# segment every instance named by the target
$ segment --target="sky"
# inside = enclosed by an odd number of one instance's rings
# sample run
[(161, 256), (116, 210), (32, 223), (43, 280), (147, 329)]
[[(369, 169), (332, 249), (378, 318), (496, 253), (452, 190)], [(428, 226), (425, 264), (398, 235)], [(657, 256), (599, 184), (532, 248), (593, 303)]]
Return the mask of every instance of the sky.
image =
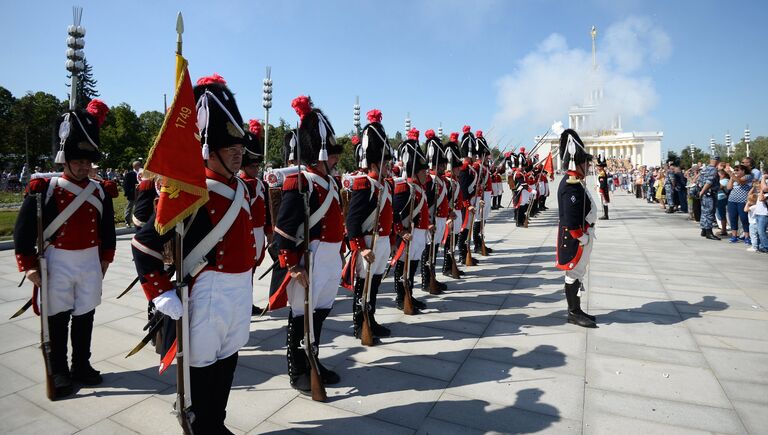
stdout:
[[(748, 124), (754, 137), (768, 134), (768, 60), (764, 24), (768, 19), (768, 1), (659, 1), (621, 0), (553, 1), (478, 0), (292, 1), (147, 1), (111, 2), (90, 0), (77, 3), (84, 8), (82, 24), (86, 27), (85, 54), (93, 70), (102, 99), (110, 106), (125, 102), (138, 112), (163, 109), (163, 93), (172, 98), (176, 15), (180, 10), (185, 18), (184, 49), (193, 79), (216, 72), (224, 77), (235, 94), (243, 119), (264, 118), (261, 83), (267, 66), (272, 66), (273, 98), (270, 122), (283, 118), (292, 124), (299, 120), (289, 105), (293, 98), (306, 93), (328, 115), (338, 135), (353, 129), (353, 106), (358, 95), (363, 114), (374, 107), (381, 110), (388, 135), (402, 129), (407, 115), (421, 132), (442, 125), (446, 134), (467, 125), (484, 130), (496, 146), (532, 145), (533, 137), (544, 133), (555, 120), (567, 123), (568, 107), (581, 103), (596, 81), (605, 88), (607, 113), (622, 113), (624, 131), (664, 131), (663, 150), (680, 150), (692, 143), (706, 150), (711, 136), (720, 144), (728, 130), (737, 142)], [(0, 47), (0, 84), (18, 97), (29, 91), (45, 91), (64, 99), (67, 95), (65, 63), (66, 29), (72, 21), (71, 3), (59, 1), (5, 1), (1, 21), (8, 37)], [(590, 28), (597, 26), (597, 71), (592, 69)]]

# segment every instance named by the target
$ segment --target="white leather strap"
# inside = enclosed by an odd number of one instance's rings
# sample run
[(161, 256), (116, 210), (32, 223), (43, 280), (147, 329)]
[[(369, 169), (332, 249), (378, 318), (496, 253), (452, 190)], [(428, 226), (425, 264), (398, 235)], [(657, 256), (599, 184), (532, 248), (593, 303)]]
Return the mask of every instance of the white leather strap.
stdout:
[[(92, 194), (96, 189), (96, 182), (91, 182), (84, 189), (72, 184), (72, 186), (77, 187), (79, 191), (73, 201), (64, 208), (43, 231), (43, 236), (44, 240), (49, 240), (62, 225), (87, 201), (91, 202), (96, 201), (98, 204), (97, 210), (101, 213), (102, 207), (98, 199), (94, 198)], [(60, 182), (66, 180), (54, 178), (51, 181), (52, 184), (55, 180)], [(68, 189), (70, 192), (75, 193), (74, 191)], [(89, 201), (92, 197), (93, 201)]]

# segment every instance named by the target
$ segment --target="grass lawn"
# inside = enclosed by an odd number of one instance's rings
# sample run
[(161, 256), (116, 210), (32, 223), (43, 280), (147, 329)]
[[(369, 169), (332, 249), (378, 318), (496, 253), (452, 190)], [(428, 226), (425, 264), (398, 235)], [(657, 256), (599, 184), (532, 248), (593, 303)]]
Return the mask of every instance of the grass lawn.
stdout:
[[(12, 238), (13, 230), (18, 213), (18, 210), (0, 210), (0, 241)], [(117, 198), (113, 199), (113, 203), (115, 211), (115, 220), (116, 226), (121, 227), (125, 225), (124, 220), (124, 212), (127, 205), (127, 200), (121, 192)], [(19, 197), (15, 200), (6, 202), (19, 202), (23, 199), (21, 194), (13, 194)], [(6, 195), (12, 195), (8, 193), (3, 193), (0, 197), (0, 202), (2, 202)]]

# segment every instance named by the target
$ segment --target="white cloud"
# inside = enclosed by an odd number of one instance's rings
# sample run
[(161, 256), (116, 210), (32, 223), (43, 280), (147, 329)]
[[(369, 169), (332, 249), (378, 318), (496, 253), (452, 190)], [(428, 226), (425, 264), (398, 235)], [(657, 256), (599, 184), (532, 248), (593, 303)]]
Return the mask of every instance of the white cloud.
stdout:
[(515, 71), (500, 78), (497, 82), (499, 107), (494, 123), (523, 125), (532, 123), (549, 126), (554, 120), (563, 120), (570, 106), (583, 103), (591, 90), (600, 84), (605, 92), (595, 122), (605, 123), (620, 113), (624, 120), (645, 117), (659, 100), (651, 78), (641, 75), (642, 68), (652, 63), (661, 62), (668, 58), (672, 51), (670, 39), (664, 31), (645, 18), (631, 17), (608, 27), (603, 38), (598, 33), (597, 71), (593, 70), (591, 49), (570, 48), (564, 36), (554, 33), (545, 38), (535, 49), (520, 60)]

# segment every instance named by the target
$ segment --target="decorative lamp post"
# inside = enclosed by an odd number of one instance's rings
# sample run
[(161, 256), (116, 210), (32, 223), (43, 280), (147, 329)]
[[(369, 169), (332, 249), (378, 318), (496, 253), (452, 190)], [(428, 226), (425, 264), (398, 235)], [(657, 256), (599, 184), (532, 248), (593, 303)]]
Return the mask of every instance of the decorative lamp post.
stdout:
[(727, 157), (730, 159), (730, 158), (732, 154), (732, 141), (730, 133), (728, 131), (725, 136), (725, 141)]
[(272, 91), (271, 68), (270, 66), (266, 66), (266, 77), (263, 81), (263, 106), (265, 110), (264, 137), (264, 160), (266, 161), (267, 156), (268, 144), (269, 120), (269, 111), (272, 106)]
[(84, 70), (84, 55), (83, 51), (84, 45), (85, 28), (81, 24), (82, 14), (83, 10), (82, 7), (73, 7), (73, 24), (69, 26), (67, 30), (68, 36), (66, 42), (67, 44), (65, 68), (71, 75), (71, 94), (69, 100), (69, 104), (70, 110), (74, 110), (76, 106), (77, 92), (78, 74)]
[(356, 130), (357, 135), (359, 135), (361, 126), (360, 117), (361, 108), (359, 102), (359, 96), (356, 96), (356, 102), (354, 106), (353, 107), (353, 123)]
[(442, 122), (439, 123), (438, 134), (438, 138), (439, 136), (442, 141), (443, 133)]
[(691, 165), (693, 165), (695, 163), (694, 156), (695, 147), (693, 143), (692, 142), (689, 146), (689, 148), (691, 159)]
[(747, 128), (745, 130), (744, 135), (744, 139), (746, 147), (746, 156), (750, 158), (750, 131), (748, 126), (747, 124)]
[(410, 113), (408, 111), (405, 121), (405, 130), (406, 138), (408, 132), (411, 128), (412, 123), (411, 125)]
[(710, 156), (713, 156), (715, 152), (715, 142), (714, 137), (711, 137), (710, 140)]

